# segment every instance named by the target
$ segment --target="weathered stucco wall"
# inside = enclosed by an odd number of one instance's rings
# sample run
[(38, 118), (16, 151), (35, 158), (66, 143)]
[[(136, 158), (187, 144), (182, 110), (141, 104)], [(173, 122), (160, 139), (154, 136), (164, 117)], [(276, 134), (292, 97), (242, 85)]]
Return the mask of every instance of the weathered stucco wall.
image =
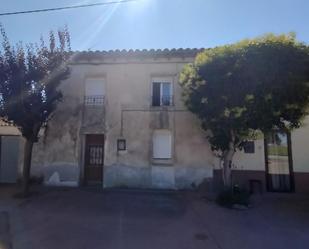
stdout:
[(65, 96), (64, 101), (59, 106), (52, 119), (41, 136), (39, 142), (35, 145), (33, 150), (32, 173), (38, 175), (43, 174), (46, 181), (55, 173), (59, 174), (61, 181), (77, 182), (79, 174), (79, 154), (80, 140), (79, 133), (81, 122), (81, 106), (79, 103), (78, 99), (70, 96)]
[[(206, 156), (211, 154), (207, 143), (203, 136), (193, 115), (185, 112), (180, 97), (179, 85), (177, 85), (178, 75), (184, 63), (165, 63), (114, 65), (110, 68), (103, 66), (101, 70), (106, 72), (106, 87), (107, 91), (106, 106), (106, 138), (104, 180), (104, 186), (108, 187), (113, 186), (178, 188), (189, 187), (193, 184), (198, 184), (205, 178), (212, 177), (212, 159)], [(175, 106), (166, 108), (151, 107), (151, 78), (161, 76), (173, 78), (173, 85)], [(155, 162), (152, 158), (152, 137), (155, 129), (169, 129), (173, 135), (173, 154), (172, 159), (165, 162)], [(117, 152), (116, 143), (118, 138), (125, 138), (127, 142), (127, 152)], [(199, 150), (192, 148), (199, 145)], [(186, 168), (193, 167), (191, 171)]]
[(83, 107), (83, 75), (78, 73), (73, 67), (72, 70), (71, 77), (62, 83), (61, 88), (63, 95), (63, 100), (59, 104), (51, 120), (45, 130), (41, 132), (39, 142), (35, 144), (33, 151), (32, 168), (32, 174), (37, 175), (43, 175), (46, 182), (48, 182), (51, 176), (56, 173), (60, 177), (60, 181), (63, 182), (77, 185), (79, 177), (80, 171), (79, 159), (80, 155), (80, 132), (82, 124)]
[[(52, 120), (34, 148), (32, 174), (43, 174), (46, 182), (56, 171), (62, 181), (73, 181), (77, 182), (83, 177), (84, 145), (85, 134), (105, 134), (104, 183), (105, 187), (118, 186), (177, 188), (190, 187), (199, 184), (203, 179), (212, 177), (213, 158), (206, 139), (199, 127), (198, 122), (193, 115), (185, 111), (180, 98), (180, 88), (177, 83), (179, 73), (184, 64), (193, 59), (181, 59), (161, 59), (157, 61), (153, 60), (145, 62), (123, 63), (110, 62), (95, 64), (89, 64), (73, 65), (71, 77), (62, 84), (61, 88), (64, 96)], [(163, 77), (169, 77), (173, 78), (173, 91), (175, 106), (164, 109), (156, 107), (151, 107), (151, 77)], [(169, 129), (173, 135), (173, 158), (167, 162), (153, 162), (152, 157), (152, 136), (155, 129)], [(85, 80), (93, 77), (102, 79), (106, 93), (104, 106), (92, 110), (83, 105)], [(127, 150), (123, 152), (117, 152), (117, 138), (125, 138), (127, 142)]]

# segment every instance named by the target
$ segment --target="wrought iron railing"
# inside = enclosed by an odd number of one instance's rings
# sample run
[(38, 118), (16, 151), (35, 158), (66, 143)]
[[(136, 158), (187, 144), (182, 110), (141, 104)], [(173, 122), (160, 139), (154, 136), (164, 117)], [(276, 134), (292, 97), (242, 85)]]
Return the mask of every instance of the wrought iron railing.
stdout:
[(152, 96), (152, 106), (173, 106), (174, 104), (174, 100), (173, 95), (163, 95), (161, 96)]
[(84, 101), (85, 105), (90, 106), (99, 106), (104, 105), (104, 101), (105, 99), (104, 95), (89, 95), (84, 97)]

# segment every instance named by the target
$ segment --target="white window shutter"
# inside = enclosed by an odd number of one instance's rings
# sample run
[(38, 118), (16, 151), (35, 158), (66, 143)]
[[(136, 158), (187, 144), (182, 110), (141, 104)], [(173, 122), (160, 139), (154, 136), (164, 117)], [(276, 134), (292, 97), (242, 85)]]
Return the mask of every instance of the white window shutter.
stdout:
[(103, 79), (87, 79), (85, 85), (85, 96), (97, 96), (99, 95), (104, 96), (105, 94), (105, 87)]
[(172, 141), (171, 132), (167, 130), (158, 130), (154, 132), (153, 139), (153, 158), (158, 159), (170, 159), (172, 155)]

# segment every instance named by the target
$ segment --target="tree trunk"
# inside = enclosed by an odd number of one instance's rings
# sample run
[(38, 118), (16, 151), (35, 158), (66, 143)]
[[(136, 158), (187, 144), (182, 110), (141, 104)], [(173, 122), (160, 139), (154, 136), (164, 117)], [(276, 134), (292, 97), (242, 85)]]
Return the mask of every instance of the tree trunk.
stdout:
[(232, 174), (231, 176), (232, 170), (232, 161), (234, 154), (235, 153), (234, 148), (230, 148), (230, 149), (224, 152), (223, 165), (223, 171), (222, 169), (223, 179), (224, 187), (229, 188), (233, 187), (232, 186)]
[(223, 175), (223, 179), (224, 187), (232, 189), (232, 160), (235, 153), (235, 135), (233, 130), (231, 130), (230, 133), (230, 138), (229, 147), (223, 154), (223, 169), (222, 173)]
[(22, 189), (22, 193), (24, 196), (28, 195), (29, 191), (30, 177), (31, 161), (32, 155), (33, 141), (32, 141), (28, 139), (25, 141), (24, 150), (24, 157), (23, 170)]

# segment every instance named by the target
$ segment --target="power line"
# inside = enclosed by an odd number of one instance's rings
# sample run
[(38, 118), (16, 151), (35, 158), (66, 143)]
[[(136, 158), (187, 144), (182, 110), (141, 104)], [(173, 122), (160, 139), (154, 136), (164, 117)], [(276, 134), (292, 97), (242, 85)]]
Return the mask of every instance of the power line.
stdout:
[(31, 10), (12, 12), (8, 12), (0, 13), (0, 16), (7, 16), (12, 15), (25, 14), (43, 12), (56, 11), (63, 10), (72, 9), (89, 7), (106, 5), (117, 4), (132, 2), (135, 2), (139, 0), (123, 0), (121, 1), (114, 1), (97, 3), (89, 4), (77, 5), (61, 7), (52, 8), (40, 9)]

